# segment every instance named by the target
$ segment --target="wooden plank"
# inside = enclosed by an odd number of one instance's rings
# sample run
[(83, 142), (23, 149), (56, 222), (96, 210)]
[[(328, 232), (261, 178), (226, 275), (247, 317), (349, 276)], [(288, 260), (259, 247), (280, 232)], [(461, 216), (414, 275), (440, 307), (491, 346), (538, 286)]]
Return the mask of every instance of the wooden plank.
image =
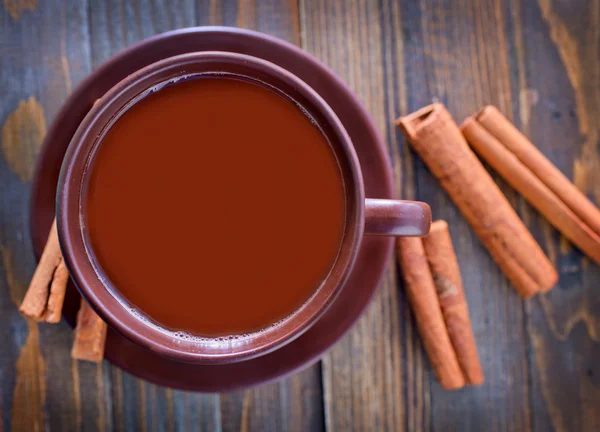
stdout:
[(175, 430), (180, 431), (180, 430), (193, 432), (200, 431), (216, 431), (221, 430), (221, 423), (220, 410), (213, 407), (219, 406), (219, 395), (215, 394), (209, 395), (189, 392), (173, 391), (173, 398), (174, 404), (173, 411)]
[[(372, 4), (343, 5), (335, 2), (316, 3), (306, 2), (306, 22), (314, 27), (306, 28), (308, 46), (344, 77), (363, 99), (385, 134), (398, 140), (399, 150), (392, 149), (400, 185), (405, 197), (415, 196), (432, 204), (435, 215), (450, 221), (463, 272), (477, 339), (491, 342), (479, 344), (488, 382), (482, 387), (453, 393), (443, 392), (433, 378), (427, 363), (424, 380), (409, 343), (404, 346), (410, 378), (403, 396), (407, 399), (402, 425), (410, 429), (452, 425), (458, 428), (486, 428), (492, 423), (497, 429), (528, 429), (530, 422), (527, 355), (523, 305), (456, 210), (420, 161), (415, 161), (415, 178), (405, 160), (400, 163), (398, 155), (407, 156), (404, 140), (386, 128), (389, 121), (436, 99), (444, 102), (459, 121), (484, 103), (492, 103), (512, 113), (511, 79), (515, 72), (508, 59), (509, 54), (500, 4), (462, 6), (440, 2), (405, 2), (399, 11), (396, 2), (383, 1), (379, 12)], [(359, 335), (356, 342), (346, 339), (346, 352), (338, 356), (339, 346), (325, 363), (325, 380), (328, 426), (345, 430), (353, 426), (360, 430), (365, 424), (358, 426), (354, 407), (364, 405), (369, 383), (363, 383), (365, 371), (356, 372), (378, 361), (371, 358), (361, 361), (350, 355), (368, 344)], [(385, 89), (387, 112), (382, 112), (379, 101), (365, 89), (365, 77), (376, 87)], [(383, 81), (374, 68), (380, 61), (384, 66)], [(352, 74), (352, 65), (357, 64), (363, 81)], [(522, 392), (513, 395), (513, 382), (522, 384)], [(394, 337), (415, 336), (410, 328)], [(516, 202), (514, 192), (503, 186), (509, 198)], [(534, 216), (530, 221), (531, 225), (545, 224)], [(362, 66), (356, 52), (365, 53)], [(380, 369), (371, 371), (371, 376), (381, 375)], [(344, 43), (350, 45), (347, 53), (343, 52)], [(356, 29), (356, 35), (349, 34), (347, 29)], [(313, 35), (317, 42), (310, 46)], [(318, 42), (327, 39), (330, 45)]]
[[(531, 426), (530, 397), (527, 341), (525, 327), (524, 303), (509, 284), (459, 212), (421, 161), (415, 163), (416, 175), (417, 197), (431, 203), (434, 217), (448, 220), (459, 262), (486, 382), (481, 386), (454, 392), (443, 391), (426, 367), (431, 381), (430, 406), (431, 426), (436, 429), (477, 430), (528, 430)], [(451, 4), (443, 1), (422, 1), (403, 4), (401, 12), (405, 39), (403, 60), (407, 93), (407, 113), (435, 100), (443, 102), (458, 123), (487, 103), (494, 104), (510, 116), (517, 101), (513, 94), (514, 65), (510, 59), (511, 48), (507, 42), (506, 9), (500, 2), (469, 1)], [(513, 204), (530, 216), (527, 221), (529, 226), (544, 226), (545, 222), (534, 216), (511, 189), (498, 179), (499, 185)], [(543, 239), (538, 229), (534, 234), (538, 240)]]
[[(407, 310), (397, 288), (396, 267), (390, 262), (390, 267), (377, 296), (357, 325), (323, 360), (323, 375), (325, 395), (326, 424), (328, 430), (402, 430), (408, 420), (416, 430), (427, 428), (424, 408), (426, 403), (422, 395), (427, 384), (422, 380), (422, 354), (414, 351), (415, 338), (412, 324), (407, 319)], [(406, 195), (414, 194), (412, 184), (406, 181), (406, 164), (400, 159), (394, 143), (396, 134), (392, 124), (399, 98), (394, 98), (395, 77), (387, 75), (396, 72), (382, 66), (393, 66), (385, 60), (394, 58), (401, 47), (402, 40), (398, 36), (397, 4), (388, 2), (357, 1), (353, 2), (303, 0), (301, 4), (303, 47), (321, 59), (349, 84), (365, 105), (388, 144), (393, 145), (398, 188)]]
[[(475, 429), (598, 430), (600, 418), (594, 410), (600, 402), (597, 365), (600, 359), (597, 281), (600, 271), (571, 246), (499, 179), (500, 185), (556, 264), (561, 276), (559, 288), (523, 305), (467, 225), (419, 159), (413, 156), (391, 120), (436, 99), (445, 103), (458, 122), (485, 103), (497, 104), (588, 196), (600, 203), (600, 136), (599, 1), (566, 3), (555, 0), (498, 0), (449, 3), (441, 0), (358, 2), (303, 0), (285, 2), (194, 0), (139, 2), (77, 2), (70, 4), (10, 0), (0, 7), (0, 204), (0, 336), (5, 343), (0, 353), (0, 430), (322, 430), (326, 424), (330, 430)], [(327, 356), (323, 364), (325, 396), (321, 394), (320, 365), (277, 383), (221, 396), (174, 391), (145, 383), (105, 363), (99, 366), (72, 362), (68, 356), (72, 335), (67, 325), (45, 326), (24, 320), (16, 311), (34, 267), (28, 224), (29, 187), (34, 160), (45, 131), (69, 91), (94, 67), (122, 48), (152, 34), (197, 23), (224, 24), (258, 29), (302, 45), (330, 65), (360, 95), (389, 144), (401, 197), (428, 200), (436, 216), (449, 221), (461, 268), (486, 379), (484, 386), (450, 393), (440, 389), (422, 352), (394, 265), (390, 267), (379, 295), (354, 330)]]
[[(322, 404), (320, 366), (316, 365), (303, 372), (281, 381), (245, 391), (221, 395), (220, 400), (220, 414), (224, 431), (235, 430), (253, 431), (305, 430), (316, 431), (323, 430), (324, 425)], [(204, 2), (198, 7), (200, 24), (221, 25), (230, 25), (262, 31), (294, 43), (298, 44), (300, 39), (298, 6), (296, 1), (262, 1), (242, 0), (240, 1), (220, 2), (216, 1)]]
[(110, 57), (126, 47), (156, 34), (179, 28), (192, 26), (196, 25), (196, 3), (192, 0), (178, 0), (174, 1), (156, 0), (149, 2), (127, 2), (113, 0), (100, 2), (91, 2), (90, 9), (90, 21), (91, 43), (93, 66), (96, 67)]
[[(517, 120), (520, 127), (544, 153), (592, 199), (600, 204), (600, 87), (600, 40), (598, 33), (600, 26), (600, 1), (566, 3), (542, 0), (537, 2), (514, 1), (511, 9), (515, 28), (522, 29), (514, 34), (518, 61), (520, 102)], [(531, 361), (533, 424), (537, 430), (578, 431), (600, 430), (600, 420), (596, 408), (600, 405), (599, 366), (600, 320), (598, 282), (600, 278), (600, 268), (585, 257), (554, 230), (550, 228), (544, 235), (560, 275), (559, 286), (547, 295), (527, 304), (529, 338), (531, 345)]]
[[(34, 163), (48, 124), (52, 119), (74, 84), (89, 72), (89, 43), (87, 25), (87, 1), (69, 5), (58, 2), (22, 2), (4, 2), (5, 8), (0, 7), (0, 124), (2, 129), (0, 157), (0, 183), (2, 187), (0, 198), (0, 248), (2, 256), (0, 275), (0, 326), (5, 344), (0, 355), (0, 368), (2, 372), (1, 394), (4, 430), (75, 430), (82, 415), (78, 387), (80, 382), (95, 382), (96, 372), (73, 374), (69, 352), (72, 341), (71, 331), (64, 323), (54, 326), (40, 325), (24, 319), (18, 314), (16, 306), (21, 300), (35, 265), (29, 230), (29, 195)], [(90, 398), (95, 396), (94, 386), (89, 385)]]
[(279, 382), (267, 384), (247, 390), (221, 395), (221, 414), (223, 431), (285, 431), (289, 430), (300, 431), (316, 431), (323, 430), (323, 414), (320, 384), (320, 369), (314, 366), (306, 370), (283, 380)]

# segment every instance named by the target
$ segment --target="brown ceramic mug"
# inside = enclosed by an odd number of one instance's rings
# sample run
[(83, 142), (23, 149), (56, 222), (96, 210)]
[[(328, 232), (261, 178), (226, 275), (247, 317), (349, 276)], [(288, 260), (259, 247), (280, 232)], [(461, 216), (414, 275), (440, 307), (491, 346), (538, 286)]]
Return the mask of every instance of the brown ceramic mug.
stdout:
[[(339, 294), (353, 266), (363, 235), (414, 236), (427, 236), (431, 220), (429, 205), (418, 202), (375, 199), (365, 198), (364, 186), (359, 162), (350, 138), (334, 112), (314, 90), (293, 74), (267, 61), (241, 54), (221, 52), (200, 52), (172, 57), (150, 65), (124, 79), (105, 94), (91, 110), (80, 125), (71, 142), (64, 160), (57, 190), (57, 212), (58, 230), (62, 251), (71, 275), (80, 292), (104, 320), (115, 329), (136, 343), (160, 354), (180, 361), (204, 364), (213, 364), (240, 361), (270, 352), (297, 338), (319, 318)], [(206, 340), (202, 341), (185, 339), (163, 330), (134, 314), (96, 262), (90, 249), (81, 212), (82, 203), (85, 199), (89, 164), (103, 132), (114, 119), (144, 97), (166, 85), (205, 74), (229, 73), (272, 86), (302, 106), (323, 131), (333, 149), (340, 165), (345, 189), (346, 215), (344, 235), (338, 256), (329, 275), (311, 299), (282, 323), (246, 338)]]

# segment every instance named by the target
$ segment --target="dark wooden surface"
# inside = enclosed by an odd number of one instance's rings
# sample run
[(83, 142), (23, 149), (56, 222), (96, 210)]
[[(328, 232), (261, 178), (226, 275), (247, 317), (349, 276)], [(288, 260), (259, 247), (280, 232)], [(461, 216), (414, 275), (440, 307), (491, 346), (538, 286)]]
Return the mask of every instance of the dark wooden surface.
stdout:
[[(600, 1), (534, 0), (359, 0), (135, 1), (67, 0), (2, 0), (0, 11), (0, 431), (78, 430), (225, 431), (475, 430), (600, 431), (600, 269), (575, 250), (502, 180), (499, 184), (560, 271), (560, 284), (550, 293), (525, 302), (519, 298), (422, 162), (410, 151), (392, 120), (434, 100), (443, 101), (458, 122), (488, 102), (498, 106), (597, 204), (600, 197)], [(356, 327), (316, 365), (283, 381), (231, 394), (196, 394), (163, 388), (138, 380), (105, 362), (99, 365), (72, 362), (68, 356), (73, 334), (67, 325), (38, 325), (22, 318), (16, 311), (35, 266), (28, 230), (28, 207), (33, 164), (46, 129), (71, 89), (94, 68), (120, 49), (153, 34), (181, 27), (213, 24), (256, 29), (298, 44), (328, 64), (360, 96), (388, 143), (400, 197), (429, 201), (436, 217), (448, 220), (460, 264), (486, 380), (484, 386), (445, 393), (434, 378), (415, 331), (396, 265), (392, 261), (378, 295)]]

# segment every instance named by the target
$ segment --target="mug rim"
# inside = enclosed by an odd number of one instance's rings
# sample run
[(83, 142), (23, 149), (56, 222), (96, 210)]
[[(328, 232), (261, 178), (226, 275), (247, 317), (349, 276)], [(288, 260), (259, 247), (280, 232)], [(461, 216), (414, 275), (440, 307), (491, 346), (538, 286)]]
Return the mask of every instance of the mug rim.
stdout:
[[(318, 93), (296, 75), (268, 61), (244, 54), (216, 51), (204, 51), (173, 56), (151, 64), (126, 77), (109, 90), (91, 109), (79, 126), (70, 143), (62, 165), (57, 188), (56, 208), (59, 239), (66, 265), (79, 291), (97, 313), (113, 328), (134, 342), (167, 357), (186, 362), (211, 364), (241, 361), (268, 353), (292, 341), (310, 328), (323, 314), (339, 294), (353, 267), (364, 232), (364, 214), (365, 192), (359, 161), (350, 138), (338, 117)], [(349, 191), (345, 177), (346, 220), (340, 251), (330, 273), (311, 298), (280, 325), (265, 329), (263, 337), (255, 336), (237, 343), (240, 347), (233, 350), (230, 340), (228, 349), (208, 351), (206, 344), (174, 337), (134, 316), (116, 297), (110, 286), (100, 279), (88, 254), (83, 254), (86, 244), (81, 218), (80, 202), (89, 160), (101, 140), (97, 129), (104, 130), (111, 126), (111, 120), (144, 98), (144, 94), (156, 86), (176, 82), (178, 78), (199, 75), (203, 72), (188, 73), (188, 68), (212, 63), (241, 66), (254, 71), (263, 73), (273, 81), (292, 86), (325, 121), (335, 135), (337, 147), (330, 143), (339, 162), (340, 150), (345, 158), (346, 174), (351, 178), (352, 187)], [(331, 285), (325, 294), (315, 297), (327, 284)]]

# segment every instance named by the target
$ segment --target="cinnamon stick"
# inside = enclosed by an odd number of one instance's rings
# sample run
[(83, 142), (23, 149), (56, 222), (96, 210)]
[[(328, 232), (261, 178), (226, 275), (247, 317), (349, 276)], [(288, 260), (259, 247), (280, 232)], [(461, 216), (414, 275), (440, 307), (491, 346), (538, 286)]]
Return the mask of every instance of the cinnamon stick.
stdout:
[(436, 291), (423, 246), (422, 238), (407, 238), (398, 237), (396, 242), (398, 259), (405, 281), (405, 288), (410, 305), (413, 312), (420, 336), (435, 374), (442, 387), (448, 390), (457, 389), (464, 386), (465, 380), (460, 368), (445, 325)]
[(491, 177), (468, 146), (460, 130), (442, 104), (432, 104), (396, 121), (414, 149), (425, 162), (471, 225), (492, 256), (521, 295), (527, 298), (539, 291), (547, 291), (557, 282), (557, 273), (550, 262)]
[(62, 308), (66, 291), (66, 288), (69, 277), (61, 252), (57, 233), (56, 220), (54, 220), (45, 246), (43, 252), (28, 289), (22, 302), (19, 309), (21, 313), (32, 318), (37, 321), (44, 321), (50, 323), (56, 323), (60, 321)]
[(474, 150), (512, 186), (519, 192), (553, 225), (595, 262), (600, 265), (600, 236), (591, 229), (539, 178), (528, 168), (506, 147), (490, 133), (475, 118), (467, 118), (461, 127), (464, 135)]
[(76, 324), (74, 341), (71, 353), (72, 358), (80, 360), (85, 360), (93, 362), (101, 362), (104, 356), (104, 350), (107, 332), (107, 326), (82, 297), (80, 308), (77, 317), (77, 324)]
[(476, 116), (477, 121), (491, 134), (509, 150), (563, 202), (593, 231), (600, 236), (600, 210), (557, 168), (494, 106), (485, 106)]
[(464, 292), (457, 260), (452, 243), (447, 223), (443, 219), (432, 223), (429, 235), (422, 239), (427, 259), (435, 286), (439, 303), (450, 339), (467, 384), (478, 385), (484, 383), (484, 378), (480, 363), (472, 330), (466, 298)]

